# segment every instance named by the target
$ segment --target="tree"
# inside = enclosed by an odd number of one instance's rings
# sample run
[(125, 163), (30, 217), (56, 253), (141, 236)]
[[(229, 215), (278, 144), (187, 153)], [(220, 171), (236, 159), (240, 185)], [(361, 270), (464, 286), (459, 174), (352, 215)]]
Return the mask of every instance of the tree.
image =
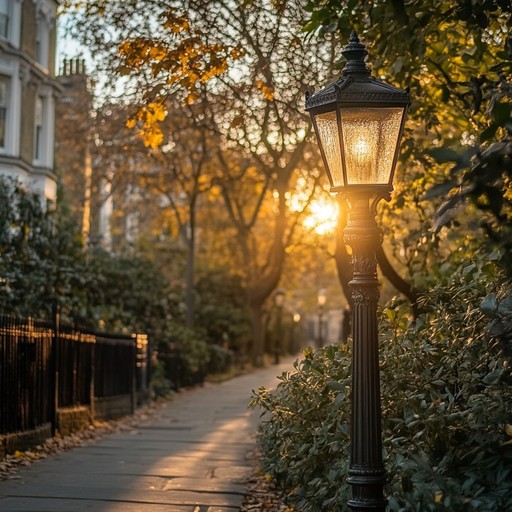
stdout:
[[(189, 0), (178, 7), (171, 2), (140, 2), (133, 0), (120, 6), (117, 2), (93, 2), (75, 11), (75, 28), (82, 40), (119, 73), (124, 73), (136, 82), (145, 102), (140, 110), (132, 116), (131, 125), (142, 128), (147, 144), (155, 147), (165, 142), (161, 116), (167, 98), (173, 98), (171, 116), (182, 102), (206, 103), (208, 114), (202, 119), (195, 117), (195, 121), (208, 121), (219, 142), (217, 154), (221, 176), (215, 181), (235, 230), (253, 326), (253, 357), (256, 363), (261, 363), (263, 347), (262, 306), (277, 285), (282, 271), (286, 248), (293, 239), (297, 218), (291, 218), (287, 202), (288, 191), (295, 183), (297, 171), (311, 173), (314, 177), (313, 186), (307, 188), (308, 193), (313, 192), (318, 175), (318, 159), (308, 146), (309, 123), (299, 107), (306, 89), (317, 83), (324, 71), (329, 48), (319, 49), (313, 40), (305, 41), (297, 36), (303, 12), (300, 3), (273, 7), (263, 2), (250, 2), (240, 5), (224, 1), (209, 2)], [(150, 6), (154, 15), (138, 23), (142, 3), (146, 9)], [(262, 250), (255, 253), (254, 246), (260, 246)], [(156, 32), (164, 37), (153, 37)]]
[[(508, 30), (512, 5), (509, 0), (477, 2), (462, 0), (456, 2), (415, 0), (407, 3), (391, 1), (381, 2), (347, 2), (340, 10), (338, 2), (329, 1), (321, 4), (312, 0), (306, 4), (312, 15), (305, 29), (327, 37), (346, 38), (353, 27), (371, 43), (372, 63), (376, 74), (402, 87), (410, 86), (413, 103), (410, 110), (408, 128), (405, 132), (398, 179), (406, 184), (398, 186), (393, 201), (385, 212), (410, 206), (420, 213), (415, 243), (409, 243), (410, 254), (424, 253), (424, 261), (430, 261), (429, 251), (438, 246), (438, 241), (432, 239), (432, 229), (439, 235), (441, 228), (461, 224), (467, 233), (481, 225), (489, 244), (501, 246), (506, 256), (504, 261), (510, 269), (510, 229), (511, 207), (509, 193), (511, 167), (509, 162), (511, 110), (510, 106), (511, 48)], [(468, 205), (464, 220), (455, 214), (464, 199), (469, 199), (480, 213)], [(444, 231), (444, 242), (461, 237), (458, 233)], [(398, 230), (392, 215), (385, 216), (394, 223), (390, 235)], [(440, 205), (437, 198), (447, 196), (447, 201)], [(434, 200), (434, 204), (421, 203), (422, 199)], [(431, 222), (437, 207), (437, 222)]]

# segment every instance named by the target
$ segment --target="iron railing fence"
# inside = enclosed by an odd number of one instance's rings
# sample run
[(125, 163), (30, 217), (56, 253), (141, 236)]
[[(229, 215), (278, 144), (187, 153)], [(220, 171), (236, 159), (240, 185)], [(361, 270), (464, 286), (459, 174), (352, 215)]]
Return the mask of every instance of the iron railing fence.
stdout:
[(137, 346), (134, 339), (132, 337), (108, 335), (103, 334), (96, 337), (96, 341), (94, 359), (94, 393), (96, 397), (103, 398), (126, 394), (130, 394), (134, 388), (135, 383), (136, 357)]
[(55, 322), (42, 322), (27, 318), (23, 319), (0, 315), (0, 435), (31, 430), (50, 423), (55, 431), (58, 409), (79, 406), (89, 406), (93, 412), (95, 399), (103, 399), (123, 395), (130, 395), (134, 404), (143, 402), (147, 397), (149, 371), (148, 344), (147, 335), (121, 335), (80, 330), (70, 326), (60, 324), (57, 316)]
[(52, 382), (51, 353), (53, 338), (52, 330), (44, 326), (38, 325), (33, 319), (18, 319), (0, 315), (0, 434), (4, 433), (29, 430), (51, 421)]
[(58, 370), (56, 377), (58, 388), (56, 407), (69, 407), (81, 405), (90, 405), (94, 387), (95, 348), (96, 337), (92, 334), (79, 331), (69, 326), (60, 325), (55, 338), (57, 357), (56, 365)]

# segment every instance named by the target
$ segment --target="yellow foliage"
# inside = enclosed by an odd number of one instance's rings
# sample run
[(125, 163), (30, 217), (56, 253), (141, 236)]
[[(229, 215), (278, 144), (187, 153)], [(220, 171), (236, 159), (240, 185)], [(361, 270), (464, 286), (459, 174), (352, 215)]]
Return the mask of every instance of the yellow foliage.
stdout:
[(135, 118), (131, 117), (126, 122), (126, 127), (129, 129), (131, 129), (135, 127), (137, 120)]
[(265, 85), (261, 80), (258, 80), (255, 85), (262, 93), (265, 99), (269, 101), (273, 101), (275, 96), (273, 87)]
[(159, 121), (163, 121), (166, 117), (167, 113), (165, 109), (161, 103), (151, 102), (147, 108), (148, 113), (147, 118), (147, 122), (151, 124)]
[(132, 129), (136, 127), (139, 122), (141, 126), (137, 130), (136, 134), (143, 142), (145, 146), (155, 149), (162, 144), (164, 136), (159, 124), (161, 122), (166, 118), (167, 112), (162, 103), (152, 102), (145, 106), (141, 107), (137, 113), (126, 121), (126, 127)]
[(186, 99), (187, 105), (191, 105), (197, 100), (198, 96), (196, 93), (191, 92), (187, 95)]
[(155, 149), (161, 145), (163, 141), (163, 133), (157, 125), (147, 129), (142, 129), (138, 130), (137, 134), (142, 140), (145, 146), (150, 148)]
[(156, 46), (149, 49), (149, 54), (154, 60), (159, 61), (163, 60), (166, 56), (167, 55), (167, 51), (162, 48), (163, 47)]
[(178, 34), (182, 32), (190, 32), (190, 23), (188, 18), (186, 15), (178, 16), (174, 16), (168, 13), (168, 18), (163, 27), (175, 34)]
[(238, 59), (242, 57), (246, 54), (246, 52), (243, 48), (239, 47), (236, 47), (231, 50), (230, 55), (233, 59)]

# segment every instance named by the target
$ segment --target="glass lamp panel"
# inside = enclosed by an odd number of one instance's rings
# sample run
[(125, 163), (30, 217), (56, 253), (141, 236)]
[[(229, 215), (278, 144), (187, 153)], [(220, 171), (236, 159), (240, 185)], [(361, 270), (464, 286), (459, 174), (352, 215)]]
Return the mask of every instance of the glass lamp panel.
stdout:
[(341, 115), (344, 158), (348, 185), (373, 184), (388, 184), (390, 179), (404, 112), (404, 107), (374, 108), (341, 108)]
[(315, 116), (318, 137), (320, 141), (328, 167), (328, 173), (330, 174), (332, 182), (334, 186), (340, 186), (344, 185), (343, 171), (342, 167), (340, 139), (338, 129), (336, 111), (319, 114)]

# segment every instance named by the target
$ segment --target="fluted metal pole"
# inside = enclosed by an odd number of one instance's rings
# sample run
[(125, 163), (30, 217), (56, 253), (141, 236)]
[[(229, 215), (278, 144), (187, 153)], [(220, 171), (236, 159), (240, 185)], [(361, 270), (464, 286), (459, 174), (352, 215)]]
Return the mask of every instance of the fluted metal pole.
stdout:
[(377, 306), (379, 298), (379, 285), (377, 274), (376, 248), (382, 241), (382, 234), (375, 221), (375, 209), (380, 196), (373, 200), (367, 195), (358, 195), (349, 198), (350, 210), (349, 222), (344, 232), (344, 242), (351, 246), (353, 255), (353, 278), (351, 282), (353, 310), (352, 395), (351, 440), (351, 457), (348, 482), (352, 488), (352, 496), (348, 503), (350, 509), (356, 511), (385, 512), (387, 503), (382, 490), (386, 480), (382, 456), (379, 355), (378, 348)]

